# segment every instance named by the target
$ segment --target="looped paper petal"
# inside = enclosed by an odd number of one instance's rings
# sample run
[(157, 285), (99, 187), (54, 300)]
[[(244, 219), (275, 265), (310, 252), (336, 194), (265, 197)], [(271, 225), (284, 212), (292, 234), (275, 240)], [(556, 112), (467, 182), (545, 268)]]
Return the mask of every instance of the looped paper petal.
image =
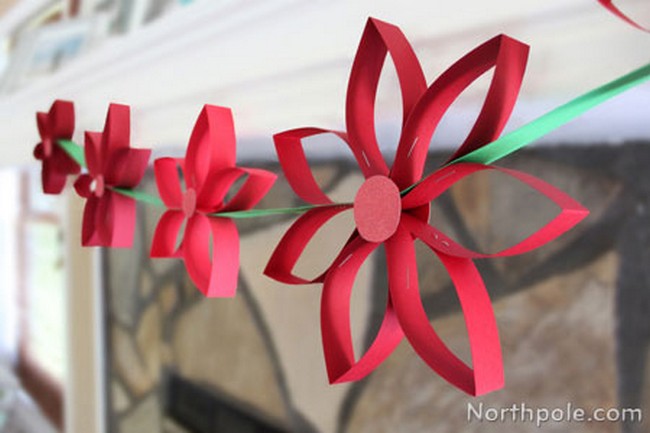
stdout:
[(614, 4), (613, 0), (598, 0), (601, 5), (620, 19), (624, 21), (634, 27), (638, 29), (646, 32), (650, 32), (650, 29), (641, 25), (626, 14)]
[(196, 122), (190, 138), (186, 154), (184, 171), (186, 176), (185, 181), (188, 187), (200, 190), (209, 173), (235, 166), (236, 146), (234, 126), (231, 110), (225, 107), (205, 105), (202, 110)]
[(211, 218), (197, 213), (188, 220), (182, 247), (185, 266), (192, 280), (206, 297), (232, 297), (236, 294), (239, 266), (239, 238), (236, 226), (229, 218)]
[(319, 229), (335, 216), (346, 210), (350, 209), (351, 205), (342, 205), (311, 209), (299, 217), (286, 232), (276, 247), (271, 256), (264, 271), (264, 274), (278, 281), (288, 284), (306, 284), (318, 282), (322, 282), (324, 278), (324, 273), (312, 279), (308, 279), (298, 276), (293, 273), (293, 269), (308, 244)]
[(415, 105), (426, 88), (426, 82), (418, 60), (408, 41), (398, 27), (370, 17), (367, 23), (353, 64), (349, 80), (346, 103), (346, 124), (350, 146), (360, 167), (366, 178), (377, 174), (388, 175), (389, 170), (378, 146), (375, 130), (375, 101), (380, 76), (387, 53), (391, 56), (398, 78), (401, 91), (403, 110), (403, 123), (405, 123)]
[(101, 133), (95, 132), (85, 132), (84, 155), (88, 170), (88, 175), (82, 175), (76, 183), (75, 188), (80, 195), (87, 198), (82, 230), (82, 246), (131, 247), (135, 230), (136, 204), (134, 199), (112, 191), (113, 188), (129, 189), (137, 186), (143, 177), (152, 151), (148, 149), (133, 149), (129, 147), (130, 122), (129, 117), (130, 110), (128, 106), (110, 103), (104, 129)]
[(87, 200), (84, 210), (82, 226), (82, 246), (109, 246), (117, 248), (126, 248), (132, 246), (136, 212), (136, 202), (132, 199), (111, 191), (106, 191), (102, 197), (90, 196)]
[(157, 188), (161, 199), (167, 207), (180, 209), (182, 205), (182, 198), (181, 181), (179, 173), (179, 166), (177, 160), (169, 157), (156, 159), (154, 162), (154, 172)]
[(391, 300), (389, 296), (383, 320), (379, 330), (372, 344), (359, 360), (355, 361), (350, 322), (350, 302), (352, 288), (357, 274), (361, 266), (369, 255), (377, 248), (378, 244), (366, 242), (357, 237), (346, 246), (329, 271), (324, 281), (321, 303), (321, 325), (324, 354), (330, 383), (339, 383), (360, 380), (372, 371), (388, 357), (402, 340), (403, 334), (393, 309)]
[(287, 131), (274, 135), (275, 148), (278, 156), (278, 160), (287, 179), (292, 188), (297, 195), (307, 202), (314, 205), (324, 205), (333, 203), (331, 199), (325, 194), (317, 183), (312, 172), (303, 149), (302, 139), (322, 134), (331, 133), (337, 136), (345, 142), (349, 146), (347, 135), (342, 132), (328, 130), (317, 128), (300, 128)]
[(426, 178), (403, 198), (402, 205), (404, 209), (418, 207), (433, 200), (457, 182), (470, 175), (485, 170), (496, 170), (514, 178), (529, 186), (550, 200), (560, 208), (558, 215), (541, 228), (520, 242), (499, 252), (486, 254), (472, 251), (458, 244), (436, 228), (426, 225), (418, 224), (421, 222), (407, 215), (403, 216), (405, 223), (410, 225), (411, 231), (415, 230), (414, 224), (421, 228), (425, 228), (426, 234), (419, 229), (418, 234), (427, 239), (437, 251), (457, 257), (472, 258), (481, 258), (510, 256), (524, 253), (540, 247), (560, 236), (573, 227), (588, 215), (589, 211), (567, 194), (553, 186), (533, 176), (515, 170), (470, 163), (457, 163), (441, 169)]
[(428, 243), (428, 239), (422, 239), (437, 255), (448, 272), (455, 287), (462, 309), (468, 334), (473, 368), (469, 367), (451, 351), (432, 328), (421, 301), (415, 256), (415, 250), (412, 236), (401, 226), (397, 233), (386, 244), (387, 259), (389, 266), (389, 287), (396, 314), (404, 334), (420, 357), (438, 374), (455, 386), (472, 395), (481, 395), (501, 388), (504, 382), (501, 351), (496, 323), (490, 300), (480, 275), (471, 260), (452, 257), (440, 253)]
[(451, 105), (467, 87), (491, 68), (495, 68), (487, 96), (476, 122), (464, 143), (454, 154), (451, 159), (461, 156), (485, 145), (497, 138), (505, 126), (515, 104), (521, 85), (526, 66), (529, 46), (504, 35), (500, 35), (484, 43), (463, 57), (432, 83), (414, 108), (402, 133), (390, 176), (402, 190), (421, 178), (431, 138), (443, 116)]
[(167, 210), (160, 218), (155, 229), (150, 252), (150, 256), (154, 258), (161, 258), (182, 257), (177, 247), (178, 236), (185, 219), (183, 212), (176, 210)]
[(57, 140), (71, 138), (74, 131), (75, 120), (74, 115), (74, 107), (72, 102), (57, 100), (52, 105), (48, 113), (37, 112), (36, 116), (38, 129), (41, 141), (34, 149), (35, 158), (42, 161), (41, 183), (45, 194), (59, 194), (63, 190), (68, 175), (80, 173), (80, 166), (58, 146)]

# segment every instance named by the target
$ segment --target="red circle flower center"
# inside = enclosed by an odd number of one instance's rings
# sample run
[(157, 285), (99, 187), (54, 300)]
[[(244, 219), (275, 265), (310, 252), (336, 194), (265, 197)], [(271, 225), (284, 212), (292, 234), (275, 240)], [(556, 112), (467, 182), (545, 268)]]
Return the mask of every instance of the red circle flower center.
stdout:
[(104, 193), (105, 189), (105, 185), (103, 176), (101, 175), (97, 175), (93, 180), (90, 186), (90, 190), (98, 197), (102, 197)]
[(197, 199), (196, 192), (193, 188), (189, 188), (183, 196), (182, 209), (186, 217), (188, 218), (194, 214), (196, 209), (196, 203)]
[(370, 242), (383, 242), (395, 233), (399, 224), (401, 212), (401, 201), (400, 192), (396, 184), (386, 176), (376, 175), (367, 179), (357, 192), (354, 202), (354, 217), (357, 228), (362, 238)]

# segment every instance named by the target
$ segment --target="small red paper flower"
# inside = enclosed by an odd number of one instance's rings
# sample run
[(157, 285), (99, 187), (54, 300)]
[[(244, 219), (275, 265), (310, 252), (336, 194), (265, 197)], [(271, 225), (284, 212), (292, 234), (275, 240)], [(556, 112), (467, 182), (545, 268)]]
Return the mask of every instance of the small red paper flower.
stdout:
[[(168, 209), (161, 217), (156, 228), (151, 249), (151, 257), (181, 257), (192, 280), (206, 297), (233, 297), (236, 292), (239, 267), (239, 237), (235, 223), (229, 218), (210, 215), (219, 212), (243, 211), (253, 208), (266, 194), (277, 178), (274, 174), (263, 170), (236, 166), (236, 142), (232, 114), (229, 108), (205, 105), (198, 118), (193, 130), (184, 159), (163, 158), (155, 160), (154, 167), (155, 177), (160, 196)], [(236, 193), (228, 199), (227, 194), (235, 182), (243, 178), (244, 182)], [(177, 248), (177, 241), (181, 228), (186, 221), (182, 242)], [(179, 167), (182, 171), (186, 191), (182, 189)]]
[(132, 245), (135, 228), (136, 214), (136, 203), (134, 199), (116, 192), (113, 188), (131, 189), (139, 184), (144, 175), (151, 152), (149, 149), (130, 149), (130, 110), (128, 106), (116, 104), (110, 104), (103, 133), (86, 132), (84, 151), (88, 173), (80, 175), (74, 185), (79, 195), (87, 199), (84, 210), (82, 229), (82, 246), (128, 247)]
[[(517, 171), (470, 163), (451, 164), (422, 179), (430, 140), (442, 116), (465, 88), (491, 68), (495, 69), (484, 105), (468, 137), (451, 158), (455, 159), (495, 140), (503, 129), (516, 101), (526, 65), (528, 46), (505, 36), (496, 36), (460, 59), (427, 88), (421, 68), (415, 54), (399, 28), (371, 18), (366, 27), (351, 71), (346, 104), (347, 133), (313, 128), (296, 129), (277, 134), (274, 138), (281, 166), (294, 191), (307, 202), (321, 206), (307, 212), (292, 225), (278, 244), (265, 270), (266, 275), (280, 281), (293, 284), (323, 282), (321, 322), (324, 353), (330, 383), (360, 380), (381, 363), (405, 336), (422, 359), (443, 378), (469, 394), (478, 395), (503, 387), (502, 359), (496, 323), (488, 294), (472, 259), (519, 254), (541, 246), (563, 233), (587, 215), (587, 210), (567, 195), (543, 181)], [(487, 255), (469, 251), (428, 223), (430, 202), (464, 177), (483, 170), (498, 170), (527, 184), (556, 203), (562, 209), (555, 219), (524, 241), (496, 254)], [(431, 327), (420, 298), (414, 242), (417, 238), (423, 241), (439, 258), (449, 273), (460, 300), (468, 332), (472, 361), (472, 369), (450, 350)], [(365, 354), (355, 361), (349, 315), (351, 291), (357, 272), (367, 257), (382, 243), (385, 247), (388, 273), (389, 293), (384, 318), (375, 340)], [(366, 179), (358, 191), (352, 205), (335, 205), (316, 183), (302, 148), (302, 139), (331, 131), (347, 143)], [(379, 79), (387, 53), (392, 57), (402, 93), (403, 117), (402, 131), (392, 168), (388, 167), (379, 149), (374, 131), (374, 103)], [(319, 277), (308, 280), (293, 274), (294, 266), (312, 237), (331, 217), (349, 209), (353, 209), (356, 228), (340, 253)], [(415, 185), (408, 193), (400, 193)]]
[(41, 141), (34, 149), (34, 157), (42, 162), (42, 169), (41, 176), (43, 192), (47, 194), (59, 194), (64, 188), (67, 176), (80, 173), (80, 166), (57, 144), (57, 140), (62, 139), (70, 140), (73, 134), (75, 122), (74, 113), (74, 105), (71, 101), (56, 100), (52, 105), (48, 113), (38, 112), (36, 116), (39, 133)]

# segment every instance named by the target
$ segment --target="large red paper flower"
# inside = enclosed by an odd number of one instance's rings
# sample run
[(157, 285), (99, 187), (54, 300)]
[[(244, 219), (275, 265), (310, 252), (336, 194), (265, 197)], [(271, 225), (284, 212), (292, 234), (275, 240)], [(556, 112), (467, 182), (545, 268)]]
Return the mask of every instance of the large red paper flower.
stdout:
[[(466, 140), (453, 155), (454, 159), (495, 140), (503, 129), (515, 103), (524, 73), (528, 50), (526, 45), (505, 36), (495, 37), (464, 56), (428, 87), (415, 54), (399, 28), (371, 18), (363, 34), (350, 76), (346, 106), (347, 133), (313, 128), (294, 129), (274, 136), (281, 166), (294, 191), (307, 202), (320, 206), (307, 212), (292, 225), (278, 244), (265, 270), (266, 275), (280, 281), (293, 284), (323, 282), (321, 320), (323, 347), (330, 382), (354, 381), (364, 377), (382, 362), (405, 336), (422, 359), (442, 377), (469, 394), (478, 395), (503, 387), (502, 359), (496, 323), (488, 294), (472, 259), (518, 254), (537, 248), (563, 233), (585, 217), (587, 210), (567, 195), (543, 181), (517, 171), (470, 163), (451, 164), (422, 179), (430, 140), (441, 118), (451, 104), (473, 81), (494, 67), (493, 78), (481, 111)], [(524, 241), (496, 254), (487, 255), (469, 251), (428, 223), (430, 202), (459, 180), (482, 170), (498, 170), (527, 184), (556, 203), (561, 209), (556, 218)], [(459, 297), (468, 331), (472, 362), (472, 369), (450, 350), (431, 327), (420, 299), (414, 242), (417, 238), (423, 241), (439, 258), (448, 271)], [(374, 341), (366, 353), (356, 361), (351, 337), (349, 310), (352, 285), (362, 263), (382, 242), (385, 246), (388, 274), (389, 294), (383, 322)], [(302, 148), (302, 139), (327, 132), (334, 133), (348, 145), (366, 179), (351, 205), (335, 205), (317, 185)], [(392, 167), (388, 167), (378, 147), (374, 126), (374, 104), (379, 78), (387, 53), (392, 57), (402, 93), (403, 115), (402, 132)], [(338, 256), (319, 277), (309, 280), (293, 274), (293, 267), (314, 234), (334, 216), (349, 209), (353, 209), (356, 228)]]
[(42, 169), (41, 176), (43, 192), (47, 194), (59, 194), (64, 188), (67, 176), (80, 173), (80, 166), (57, 144), (57, 140), (62, 139), (70, 140), (73, 134), (75, 123), (73, 102), (56, 100), (52, 105), (48, 113), (38, 112), (36, 116), (39, 133), (41, 140), (34, 149), (34, 157), (42, 162)]
[(130, 189), (137, 186), (144, 175), (151, 152), (149, 149), (130, 149), (130, 110), (128, 106), (116, 104), (110, 104), (103, 133), (86, 132), (84, 151), (88, 173), (80, 175), (74, 185), (79, 195), (87, 199), (84, 210), (82, 229), (82, 245), (87, 246), (130, 247), (133, 243), (136, 215), (136, 200), (112, 190), (116, 188)]
[[(162, 158), (155, 161), (154, 166), (155, 176), (160, 196), (168, 209), (161, 217), (156, 228), (151, 249), (151, 257), (181, 257), (192, 280), (205, 296), (212, 297), (231, 297), (236, 293), (239, 264), (239, 238), (235, 223), (229, 218), (210, 215), (219, 212), (241, 211), (251, 209), (260, 201), (272, 186), (276, 178), (274, 174), (263, 170), (236, 166), (236, 142), (232, 114), (229, 108), (205, 105), (198, 118), (193, 130), (184, 159)], [(245, 180), (238, 191), (228, 198), (227, 194), (235, 182), (241, 179)], [(186, 223), (182, 241), (177, 247), (177, 241), (184, 221)], [(179, 174), (179, 167), (182, 171), (185, 187), (183, 191)]]

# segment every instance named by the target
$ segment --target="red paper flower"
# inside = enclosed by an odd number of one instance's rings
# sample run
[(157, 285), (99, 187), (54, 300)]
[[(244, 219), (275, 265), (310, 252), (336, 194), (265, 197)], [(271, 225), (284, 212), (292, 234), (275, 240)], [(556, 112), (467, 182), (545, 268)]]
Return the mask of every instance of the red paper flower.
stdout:
[(68, 101), (56, 100), (52, 105), (48, 113), (38, 112), (36, 116), (41, 141), (34, 149), (35, 158), (42, 161), (42, 170), (41, 175), (43, 192), (47, 194), (59, 194), (63, 189), (68, 175), (79, 174), (80, 166), (57, 144), (57, 140), (62, 139), (69, 140), (72, 136), (75, 124), (73, 103)]
[(79, 195), (87, 199), (84, 210), (82, 229), (82, 246), (128, 247), (132, 246), (136, 217), (136, 201), (113, 190), (113, 188), (131, 189), (137, 186), (144, 175), (151, 152), (149, 149), (130, 149), (130, 110), (128, 106), (116, 104), (110, 104), (103, 133), (86, 132), (84, 151), (88, 173), (80, 175), (74, 185)]
[[(460, 163), (446, 166), (421, 180), (430, 140), (441, 118), (453, 101), (476, 79), (494, 66), (494, 74), (484, 105), (468, 137), (451, 158), (456, 158), (495, 140), (503, 129), (515, 103), (524, 73), (528, 50), (526, 45), (505, 36), (495, 37), (460, 59), (427, 88), (418, 60), (399, 28), (370, 18), (365, 30), (351, 71), (346, 104), (347, 133), (311, 128), (289, 130), (274, 137), (281, 166), (294, 191), (308, 203), (323, 206), (311, 210), (296, 220), (278, 244), (265, 270), (266, 275), (280, 281), (293, 284), (323, 282), (321, 321), (324, 352), (330, 382), (357, 381), (378, 366), (405, 336), (422, 359), (442, 377), (469, 394), (478, 395), (503, 387), (502, 360), (497, 328), (489, 297), (472, 259), (517, 254), (537, 248), (563, 233), (587, 215), (587, 210), (570, 197), (545, 182), (523, 173), (479, 164)], [(520, 243), (496, 254), (486, 255), (469, 251), (428, 223), (430, 202), (456, 182), (471, 174), (483, 170), (499, 170), (529, 185), (556, 203), (562, 209), (557, 217), (539, 231)], [(414, 242), (417, 238), (423, 241), (439, 258), (449, 273), (459, 297), (468, 331), (473, 369), (468, 366), (449, 350), (431, 327), (420, 299)], [(383, 322), (370, 349), (355, 362), (349, 318), (351, 288), (361, 264), (382, 242), (385, 246), (388, 271), (389, 294)], [(345, 141), (355, 157), (366, 180), (357, 193), (353, 205), (334, 205), (316, 183), (302, 148), (302, 138), (332, 132)], [(374, 127), (374, 103), (379, 79), (387, 52), (392, 58), (402, 91), (403, 119), (402, 132), (393, 165), (389, 169), (378, 147)], [(312, 237), (332, 216), (353, 208), (356, 228), (338, 256), (319, 277), (309, 280), (295, 275), (292, 269)], [(406, 194), (399, 192), (421, 182)]]
[[(185, 159), (162, 158), (155, 161), (154, 168), (156, 181), (160, 195), (168, 209), (161, 217), (156, 228), (151, 249), (151, 257), (182, 257), (189, 275), (198, 288), (208, 297), (231, 297), (236, 293), (239, 264), (239, 240), (237, 228), (231, 219), (209, 215), (219, 212), (241, 211), (251, 209), (260, 201), (272, 186), (276, 178), (274, 174), (264, 170), (236, 167), (236, 142), (232, 114), (229, 108), (205, 105), (198, 118), (190, 138)], [(228, 199), (227, 194), (235, 182), (243, 178), (244, 182), (236, 193)], [(177, 248), (177, 241), (183, 222), (187, 222), (182, 241)], [(185, 187), (182, 191), (179, 167), (182, 171)]]
[(613, 0), (598, 0), (600, 4), (606, 8), (610, 12), (628, 24), (638, 29), (646, 32), (650, 32), (650, 29), (641, 25), (626, 14), (614, 4)]

